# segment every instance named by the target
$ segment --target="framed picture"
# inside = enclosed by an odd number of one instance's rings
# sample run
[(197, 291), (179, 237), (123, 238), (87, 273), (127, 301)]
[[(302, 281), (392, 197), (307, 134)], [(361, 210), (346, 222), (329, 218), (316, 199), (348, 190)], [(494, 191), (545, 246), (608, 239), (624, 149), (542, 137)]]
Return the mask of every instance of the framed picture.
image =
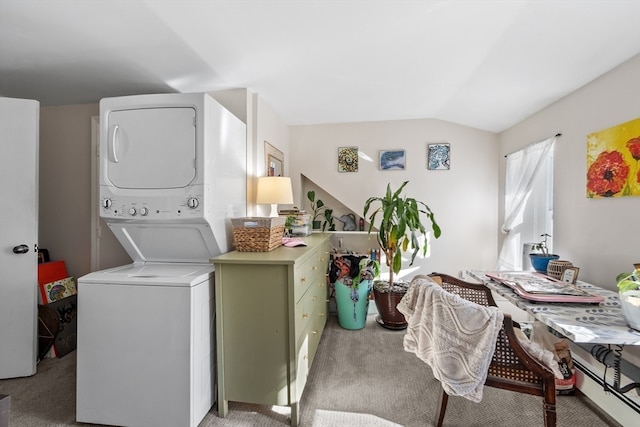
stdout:
[(405, 150), (380, 150), (379, 153), (379, 166), (380, 170), (405, 170), (406, 161)]
[(637, 167), (640, 156), (640, 118), (635, 119), (597, 132), (592, 133), (587, 136), (587, 165), (586, 194), (588, 198), (610, 198), (632, 196), (640, 196), (640, 181)]
[(358, 172), (358, 147), (338, 147), (338, 172)]
[(567, 283), (574, 284), (576, 283), (579, 271), (579, 267), (567, 267), (564, 271), (562, 277), (562, 281)]
[(49, 254), (47, 249), (44, 249), (38, 248), (38, 263), (42, 263), (49, 262), (50, 260)]
[(427, 147), (427, 170), (450, 170), (450, 143), (430, 143)]
[(283, 176), (284, 172), (284, 154), (279, 150), (270, 144), (266, 140), (264, 143), (265, 160), (266, 164), (265, 163), (266, 176)]

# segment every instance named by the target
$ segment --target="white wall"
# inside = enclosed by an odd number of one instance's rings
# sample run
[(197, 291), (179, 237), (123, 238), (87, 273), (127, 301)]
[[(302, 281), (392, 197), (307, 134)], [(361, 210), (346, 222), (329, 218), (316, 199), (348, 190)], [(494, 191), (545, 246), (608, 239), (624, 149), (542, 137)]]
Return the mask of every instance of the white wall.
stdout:
[[(405, 180), (409, 181), (405, 194), (425, 202), (435, 213), (436, 219), (443, 231), (439, 240), (432, 239), (431, 258), (416, 261), (415, 266), (421, 268), (407, 272), (409, 277), (419, 272), (425, 274), (434, 271), (456, 274), (460, 269), (494, 269), (497, 256), (497, 222), (498, 141), (496, 134), (438, 120), (421, 119), (411, 120), (299, 126), (292, 127), (288, 157), (290, 175), (294, 184), (294, 198), (300, 206), (309, 209), (306, 197), (306, 188), (302, 188), (303, 176), (311, 180), (315, 190), (324, 190), (360, 217), (366, 200), (369, 196), (383, 196), (388, 182), (395, 189)], [(451, 144), (451, 169), (447, 171), (429, 171), (426, 167), (426, 145), (434, 142), (447, 142)], [(358, 173), (340, 173), (337, 167), (337, 150), (343, 146), (355, 146), (372, 161), (360, 158)], [(380, 171), (378, 165), (379, 150), (406, 149), (407, 162), (405, 171)], [(341, 224), (337, 223), (337, 229), (341, 230)]]
[[(289, 126), (283, 122), (274, 110), (257, 94), (245, 89), (231, 89), (233, 90), (211, 92), (211, 95), (223, 105), (247, 124), (247, 174), (248, 216), (265, 216), (269, 214), (270, 206), (259, 206), (255, 205), (256, 194), (255, 189), (258, 177), (266, 175), (266, 166), (264, 144), (265, 140), (285, 154), (289, 148)], [(285, 175), (287, 175), (289, 163), (285, 161)]]
[(563, 133), (556, 143), (554, 165), (554, 229), (553, 234), (554, 252), (581, 268), (578, 278), (615, 291), (615, 278), (618, 273), (633, 270), (633, 262), (640, 262), (640, 197), (627, 197), (600, 199), (587, 199), (586, 194), (586, 135), (640, 117), (640, 56), (637, 56), (550, 106), (500, 134), (499, 224), (503, 221), (504, 207), (503, 203), (505, 163), (504, 155), (527, 145), (558, 133)]
[[(254, 184), (258, 177), (266, 176), (266, 161), (265, 156), (264, 143), (267, 142), (284, 153), (288, 152), (290, 147), (289, 138), (289, 126), (281, 120), (276, 113), (265, 100), (256, 95), (256, 111), (255, 116), (256, 130), (255, 138), (256, 148), (256, 156), (252, 160), (255, 164), (255, 173), (253, 176)], [(259, 205), (255, 207), (255, 214), (258, 216), (268, 216), (270, 211), (270, 205)], [(285, 153), (284, 166), (284, 175), (289, 177), (291, 163)], [(255, 188), (255, 184), (253, 190), (249, 193), (249, 202), (252, 206), (256, 199)], [(279, 205), (280, 209), (291, 207), (286, 205)]]
[(52, 260), (65, 260), (68, 272), (72, 276), (79, 277), (89, 272), (91, 263), (91, 116), (98, 115), (98, 104), (42, 107), (40, 111), (39, 237), (39, 247), (48, 249)]

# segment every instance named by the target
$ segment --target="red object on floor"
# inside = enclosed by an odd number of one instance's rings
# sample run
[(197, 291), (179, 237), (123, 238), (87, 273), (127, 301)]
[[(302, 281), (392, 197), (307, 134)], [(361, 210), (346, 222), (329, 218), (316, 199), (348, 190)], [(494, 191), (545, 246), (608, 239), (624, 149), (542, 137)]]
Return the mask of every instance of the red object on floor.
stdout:
[[(39, 263), (38, 266), (39, 300), (39, 304), (48, 305), (48, 297), (46, 293), (45, 286), (49, 283), (64, 279), (68, 277), (65, 261), (49, 261), (51, 262)], [(50, 305), (55, 311), (61, 321), (65, 321), (62, 316), (65, 313), (66, 305), (69, 299), (65, 298), (54, 302)], [(53, 357), (60, 357), (69, 352), (69, 349), (63, 352), (59, 349), (60, 331), (55, 333), (55, 341), (52, 346), (51, 353)], [(75, 325), (67, 325), (67, 333), (71, 333), (75, 336), (76, 330)], [(76, 344), (75, 339), (69, 344), (74, 350)], [(75, 300), (74, 298), (73, 315), (75, 321)]]

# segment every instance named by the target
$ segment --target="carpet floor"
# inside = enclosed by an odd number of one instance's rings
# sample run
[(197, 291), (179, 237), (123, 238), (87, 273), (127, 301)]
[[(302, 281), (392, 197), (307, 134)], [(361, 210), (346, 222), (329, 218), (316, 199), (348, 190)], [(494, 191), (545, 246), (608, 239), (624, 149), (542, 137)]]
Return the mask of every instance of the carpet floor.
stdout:
[[(402, 345), (404, 332), (387, 330), (378, 326), (372, 316), (368, 318), (366, 328), (352, 332), (339, 327), (336, 315), (331, 315), (328, 319), (301, 402), (300, 419), (302, 426), (325, 427), (424, 427), (433, 425), (440, 388), (429, 367), (412, 354), (404, 352)], [(10, 427), (90, 426), (75, 422), (75, 379), (76, 351), (59, 359), (44, 359), (38, 366), (38, 373), (32, 377), (4, 380), (0, 380), (0, 394), (11, 395)], [(485, 387), (482, 403), (474, 403), (459, 397), (450, 398), (445, 420), (445, 426), (543, 426), (542, 398)], [(198, 427), (282, 427), (290, 424), (290, 411), (288, 407), (269, 406), (230, 402), (228, 416), (222, 419), (213, 408), (200, 423)], [(558, 396), (557, 409), (558, 427), (580, 426), (589, 427), (620, 426), (615, 421), (602, 412), (585, 396)]]

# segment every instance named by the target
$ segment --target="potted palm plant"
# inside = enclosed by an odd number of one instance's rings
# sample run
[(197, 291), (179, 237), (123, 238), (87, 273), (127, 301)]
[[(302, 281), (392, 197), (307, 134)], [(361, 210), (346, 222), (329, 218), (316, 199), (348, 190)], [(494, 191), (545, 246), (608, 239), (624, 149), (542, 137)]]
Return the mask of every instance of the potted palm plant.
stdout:
[(432, 211), (426, 204), (413, 198), (401, 197), (401, 192), (408, 183), (406, 180), (396, 191), (392, 191), (390, 184), (387, 185), (386, 194), (382, 197), (369, 197), (365, 203), (363, 218), (367, 215), (370, 209), (374, 209), (368, 218), (369, 222), (369, 234), (375, 226), (378, 230), (377, 241), (386, 258), (386, 264), (389, 269), (389, 277), (387, 281), (379, 280), (374, 281), (373, 288), (374, 297), (379, 314), (377, 322), (388, 329), (404, 329), (407, 325), (406, 318), (395, 308), (406, 292), (409, 283), (394, 280), (394, 275), (400, 271), (404, 252), (411, 250), (411, 258), (410, 265), (412, 265), (416, 256), (420, 251), (425, 256), (427, 251), (427, 229), (423, 223), (423, 217), (426, 223), (430, 222), (434, 237), (439, 238), (441, 234), (440, 228), (436, 222)]

